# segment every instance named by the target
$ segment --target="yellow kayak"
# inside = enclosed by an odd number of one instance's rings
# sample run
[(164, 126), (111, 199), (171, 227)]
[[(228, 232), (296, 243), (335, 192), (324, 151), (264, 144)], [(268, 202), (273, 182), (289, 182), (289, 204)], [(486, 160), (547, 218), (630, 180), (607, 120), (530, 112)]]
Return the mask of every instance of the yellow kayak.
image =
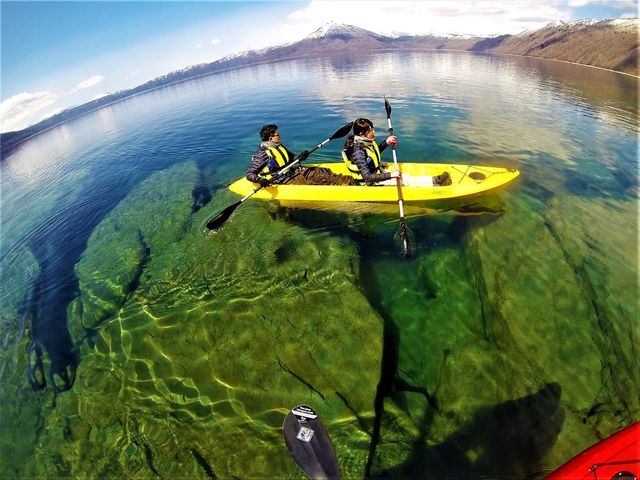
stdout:
[[(520, 172), (513, 169), (467, 165), (422, 163), (402, 163), (398, 165), (409, 186), (403, 186), (402, 195), (405, 202), (419, 202), (471, 198), (498, 191), (516, 179)], [(398, 190), (396, 185), (354, 186), (312, 185), (288, 185), (275, 185), (259, 190), (253, 198), (285, 201), (340, 202), (379, 202), (386, 203), (398, 201)], [(452, 184), (445, 186), (432, 186), (420, 185), (420, 177), (439, 175), (446, 171), (451, 175)], [(258, 186), (243, 177), (230, 185), (228, 189), (244, 197)], [(308, 166), (326, 167), (338, 174), (349, 175), (345, 163), (323, 163)]]

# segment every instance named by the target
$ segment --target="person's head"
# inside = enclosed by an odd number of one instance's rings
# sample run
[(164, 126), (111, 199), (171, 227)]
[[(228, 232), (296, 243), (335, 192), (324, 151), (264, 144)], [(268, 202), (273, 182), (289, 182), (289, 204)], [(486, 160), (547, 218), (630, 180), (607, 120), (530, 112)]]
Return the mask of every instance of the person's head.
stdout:
[(365, 118), (359, 118), (354, 121), (353, 126), (353, 131), (354, 135), (373, 138), (374, 136), (374, 130), (373, 123), (369, 119)]
[(274, 124), (269, 124), (263, 126), (260, 131), (260, 137), (262, 141), (280, 141), (280, 136), (278, 130), (278, 126)]

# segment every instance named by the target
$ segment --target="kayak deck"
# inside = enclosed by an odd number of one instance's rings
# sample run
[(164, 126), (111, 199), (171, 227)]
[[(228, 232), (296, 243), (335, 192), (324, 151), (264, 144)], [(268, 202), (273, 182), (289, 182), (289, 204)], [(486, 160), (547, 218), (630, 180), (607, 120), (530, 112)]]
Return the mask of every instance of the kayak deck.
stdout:
[[(401, 163), (399, 169), (403, 175), (414, 177), (436, 176), (448, 171), (452, 181), (451, 185), (443, 186), (402, 186), (402, 196), (405, 202), (425, 202), (423, 201), (469, 198), (494, 192), (503, 188), (516, 179), (519, 174), (518, 170), (504, 168), (467, 165), (423, 163)], [(259, 190), (253, 197), (263, 199), (290, 201), (375, 202), (398, 202), (398, 190), (395, 185), (353, 186), (313, 185), (288, 185), (274, 185)], [(240, 195), (246, 195), (256, 188), (256, 184), (250, 182), (243, 177), (230, 185), (228, 189)], [(349, 175), (345, 163), (323, 163), (308, 166), (326, 167), (338, 174)]]

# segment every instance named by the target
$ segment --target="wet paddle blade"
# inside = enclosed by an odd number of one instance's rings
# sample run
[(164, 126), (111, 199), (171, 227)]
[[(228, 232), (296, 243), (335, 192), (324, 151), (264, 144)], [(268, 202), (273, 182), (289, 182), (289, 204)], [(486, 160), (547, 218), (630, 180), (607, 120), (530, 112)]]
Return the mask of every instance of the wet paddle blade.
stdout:
[(385, 103), (385, 107), (387, 116), (389, 119), (391, 115), (391, 110), (392, 110), (391, 106), (386, 97), (384, 99)]
[(315, 411), (307, 405), (299, 405), (291, 410), (284, 420), (283, 427), (283, 434), (285, 442), (290, 454), (301, 469), (310, 479), (315, 480), (341, 479), (335, 450), (328, 434)]
[(235, 210), (235, 209), (243, 202), (239, 201), (227, 207), (212, 219), (207, 222), (206, 228), (210, 230), (216, 230), (220, 228), (229, 218)]
[(335, 140), (333, 139), (341, 138), (345, 136), (351, 131), (352, 127), (352, 122), (349, 122), (342, 127), (337, 131), (330, 137), (330, 140)]
[(404, 257), (408, 258), (412, 255), (412, 251), (411, 234), (409, 229), (404, 218), (401, 218), (398, 232), (397, 233), (399, 239), (402, 245), (403, 253)]

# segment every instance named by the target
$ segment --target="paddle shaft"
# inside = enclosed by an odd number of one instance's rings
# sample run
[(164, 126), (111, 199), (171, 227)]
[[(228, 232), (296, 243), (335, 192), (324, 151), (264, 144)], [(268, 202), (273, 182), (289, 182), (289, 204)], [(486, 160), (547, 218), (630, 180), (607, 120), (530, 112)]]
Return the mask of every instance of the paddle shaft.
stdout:
[[(401, 185), (401, 178), (396, 178), (396, 182), (398, 190), (398, 199), (400, 215), (401, 219), (404, 219), (404, 214), (402, 194)], [(399, 171), (397, 159), (396, 149), (395, 145), (392, 145), (392, 154), (394, 165), (395, 170)], [(394, 135), (394, 131), (392, 126), (390, 117), (387, 117), (388, 125), (389, 126), (388, 131), (390, 135)]]
[[(408, 232), (408, 228), (404, 216), (403, 197), (402, 195), (401, 178), (397, 176), (396, 181), (398, 196), (398, 200), (400, 219), (400, 228), (399, 233), (403, 243), (404, 254), (407, 259), (410, 255)], [(384, 99), (388, 125), (388, 131), (390, 135), (394, 135), (394, 131), (391, 122), (391, 106), (386, 97)], [(396, 149), (395, 145), (392, 145), (392, 153), (395, 170), (399, 171), (397, 159)]]

